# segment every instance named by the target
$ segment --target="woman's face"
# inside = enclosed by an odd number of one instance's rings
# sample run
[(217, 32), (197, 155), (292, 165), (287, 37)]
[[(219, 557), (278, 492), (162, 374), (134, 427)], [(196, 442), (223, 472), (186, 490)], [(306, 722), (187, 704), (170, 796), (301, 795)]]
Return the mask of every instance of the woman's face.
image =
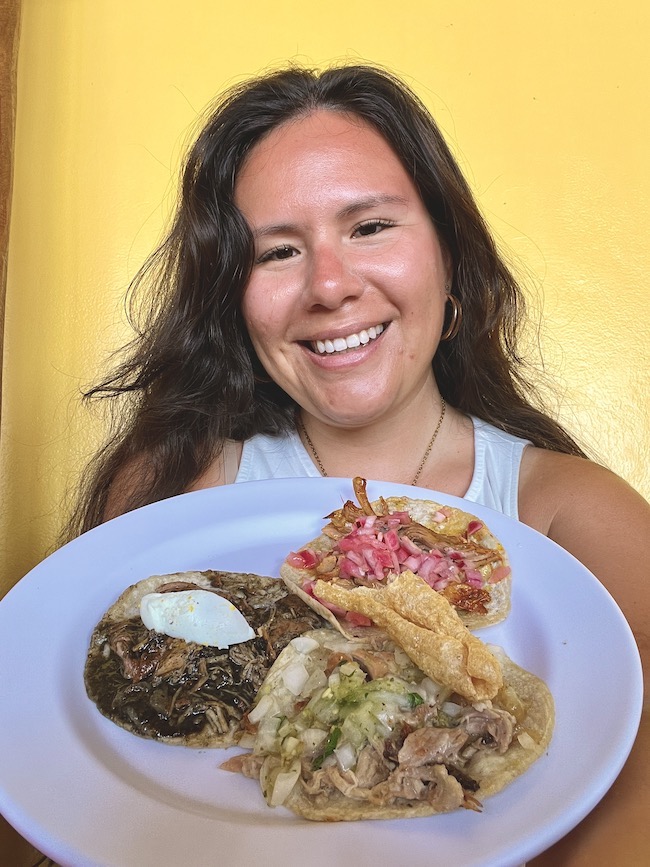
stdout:
[(417, 407), (421, 401), (431, 401), (432, 361), (442, 328), (449, 261), (415, 186), (388, 144), (375, 129), (357, 118), (332, 111), (321, 110), (276, 128), (254, 148), (241, 170), (235, 188), (235, 202), (247, 220), (255, 240), (255, 262), (242, 302), (243, 313), (256, 353), (270, 377), (304, 409), (326, 423), (355, 428)]

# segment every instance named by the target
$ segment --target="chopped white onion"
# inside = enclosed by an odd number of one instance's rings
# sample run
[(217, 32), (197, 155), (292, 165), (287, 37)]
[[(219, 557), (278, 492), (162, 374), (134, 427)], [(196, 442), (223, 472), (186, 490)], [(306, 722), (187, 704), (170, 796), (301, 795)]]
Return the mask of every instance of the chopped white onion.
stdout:
[(255, 707), (249, 712), (248, 717), (249, 721), (254, 724), (258, 722), (263, 717), (267, 715), (272, 715), (278, 707), (272, 695), (268, 694), (261, 698)]
[(325, 730), (317, 728), (309, 728), (301, 732), (299, 736), (301, 741), (303, 742), (308, 750), (314, 752), (327, 737), (327, 733)]
[(267, 755), (261, 765), (259, 775), (259, 779), (261, 790), (266, 801), (270, 804), (270, 798), (272, 793), (271, 788), (272, 771), (278, 766), (278, 760), (276, 756)]
[(537, 745), (532, 737), (527, 732), (523, 731), (517, 735), (517, 739), (521, 745), (524, 749), (531, 750), (535, 749)]
[(271, 716), (263, 717), (259, 725), (255, 742), (255, 747), (261, 755), (266, 752), (272, 752), (278, 747), (278, 731), (281, 721), (279, 717)]
[(287, 799), (300, 775), (301, 765), (300, 759), (295, 759), (288, 770), (279, 772), (276, 777), (270, 799), (268, 801), (269, 805), (275, 807), (283, 804)]
[(432, 704), (436, 701), (443, 688), (428, 677), (426, 677), (419, 683), (420, 690), (423, 690), (427, 698), (428, 702)]
[(301, 743), (299, 739), (292, 735), (287, 735), (283, 740), (281, 746), (282, 753), (286, 756), (286, 755), (295, 754)]
[(346, 771), (355, 766), (356, 762), (356, 752), (353, 746), (349, 742), (345, 742), (333, 750), (341, 770)]
[(338, 668), (333, 670), (328, 679), (328, 683), (331, 688), (335, 688), (339, 685), (341, 681), (341, 677)]
[(395, 659), (398, 664), (401, 668), (405, 667), (408, 665), (412, 664), (409, 656), (400, 648), (395, 648)]
[(455, 717), (459, 715), (462, 710), (461, 706), (453, 702), (448, 701), (443, 704), (442, 709), (443, 713), (444, 713), (450, 717)]
[(319, 668), (317, 668), (312, 673), (304, 685), (301, 694), (305, 696), (311, 696), (318, 690), (323, 689), (328, 683), (325, 673)]
[(282, 673), (282, 680), (286, 688), (295, 696), (299, 696), (303, 688), (309, 677), (309, 673), (304, 665), (301, 661), (297, 660), (287, 667)]
[(291, 640), (290, 644), (294, 647), (296, 651), (302, 654), (308, 654), (313, 650), (319, 646), (319, 644), (315, 639), (302, 635)]

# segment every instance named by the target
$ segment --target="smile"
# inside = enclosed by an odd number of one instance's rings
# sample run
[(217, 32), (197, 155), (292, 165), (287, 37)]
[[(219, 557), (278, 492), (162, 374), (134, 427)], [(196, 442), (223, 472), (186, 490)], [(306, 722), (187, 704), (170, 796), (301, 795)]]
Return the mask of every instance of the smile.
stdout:
[(310, 344), (313, 351), (319, 354), (329, 354), (341, 352), (367, 344), (378, 337), (384, 330), (384, 324), (379, 324), (345, 337), (341, 337), (331, 340), (327, 339), (323, 341), (318, 340)]

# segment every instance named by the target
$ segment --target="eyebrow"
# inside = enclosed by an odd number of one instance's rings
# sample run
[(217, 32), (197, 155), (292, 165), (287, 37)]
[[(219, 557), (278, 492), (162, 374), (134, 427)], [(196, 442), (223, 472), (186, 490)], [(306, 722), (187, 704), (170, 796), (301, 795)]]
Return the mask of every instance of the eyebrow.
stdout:
[(342, 217), (351, 216), (361, 211), (377, 206), (385, 204), (396, 204), (405, 205), (408, 203), (406, 198), (402, 196), (386, 194), (374, 196), (350, 204), (337, 213), (337, 217)]
[[(407, 205), (408, 201), (404, 196), (386, 194), (373, 196), (350, 203), (336, 213), (337, 218), (344, 218), (353, 216), (358, 213), (381, 205), (388, 204)], [(279, 223), (262, 226), (252, 232), (255, 239), (276, 234), (287, 234), (295, 232), (299, 229), (295, 224), (287, 223)]]

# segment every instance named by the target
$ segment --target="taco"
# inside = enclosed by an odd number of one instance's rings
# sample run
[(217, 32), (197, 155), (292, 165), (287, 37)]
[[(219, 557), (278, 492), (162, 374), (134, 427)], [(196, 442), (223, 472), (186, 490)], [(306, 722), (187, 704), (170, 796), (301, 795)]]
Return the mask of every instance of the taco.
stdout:
[(482, 520), (457, 508), (426, 500), (403, 497), (390, 497), (368, 502), (365, 479), (357, 477), (352, 481), (359, 505), (347, 500), (342, 508), (331, 513), (321, 535), (296, 552), (290, 552), (281, 567), (280, 573), (287, 586), (345, 634), (351, 624), (369, 625), (368, 619), (355, 614), (347, 615), (331, 603), (323, 603), (314, 592), (315, 581), (319, 580), (349, 588), (356, 586), (376, 587), (386, 585), (394, 575), (406, 570), (414, 572), (452, 604), (468, 627), (473, 629), (501, 622), (510, 612), (511, 570), (505, 550)]
[(248, 717), (256, 729), (251, 752), (232, 757), (221, 767), (257, 779), (268, 805), (284, 806), (306, 819), (321, 821), (406, 818), (449, 812), (460, 807), (481, 811), (483, 801), (513, 781), (544, 753), (550, 741), (554, 723), (554, 702), (542, 680), (513, 663), (501, 649), (494, 650), (504, 680), (491, 699), (471, 700), (455, 691), (443, 679), (434, 682), (384, 633), (373, 627), (364, 629), (362, 638), (350, 639), (329, 628), (308, 632), (292, 641), (274, 664)]
[[(153, 576), (128, 587), (108, 610), (92, 634), (84, 674), (87, 694), (102, 714), (120, 726), (140, 736), (192, 747), (226, 747), (237, 743), (241, 733), (241, 720), (253, 701), (273, 662), (291, 639), (322, 624), (320, 617), (278, 579), (247, 573), (208, 571)], [(225, 608), (221, 631), (232, 633), (222, 641), (216, 636), (211, 645), (170, 635), (144, 625), (141, 615), (141, 602), (162, 598), (168, 623), (173, 618), (168, 612), (180, 609), (182, 599), (189, 599), (189, 609), (195, 614), (197, 596)], [(243, 626), (233, 638), (231, 626), (236, 617)]]

